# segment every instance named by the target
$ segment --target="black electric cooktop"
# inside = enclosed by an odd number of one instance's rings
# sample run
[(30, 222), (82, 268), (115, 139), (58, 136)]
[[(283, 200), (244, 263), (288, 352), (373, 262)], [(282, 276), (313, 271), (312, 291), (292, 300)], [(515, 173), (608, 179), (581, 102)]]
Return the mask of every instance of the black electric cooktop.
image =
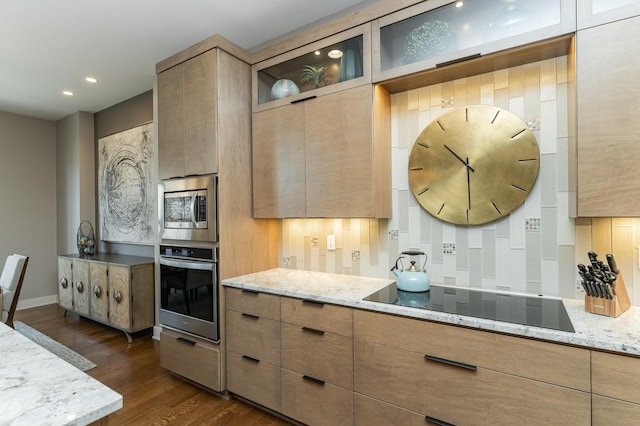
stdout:
[(449, 287), (431, 285), (430, 291), (417, 293), (398, 290), (395, 283), (367, 296), (365, 300), (454, 314), (552, 329), (569, 332), (575, 332), (562, 300), (549, 298)]

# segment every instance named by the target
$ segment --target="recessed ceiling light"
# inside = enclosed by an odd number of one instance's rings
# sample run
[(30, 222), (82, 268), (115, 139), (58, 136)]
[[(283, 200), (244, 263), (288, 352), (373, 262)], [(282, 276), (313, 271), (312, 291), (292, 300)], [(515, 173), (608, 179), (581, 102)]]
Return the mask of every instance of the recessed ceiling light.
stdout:
[(86, 77), (85, 80), (90, 83), (97, 83), (97, 79), (93, 77)]
[(455, 5), (456, 8), (459, 8), (463, 6), (464, 5), (463, 1), (457, 1)]
[(316, 55), (320, 55), (321, 52), (319, 51), (315, 51), (314, 54)]
[(328, 54), (329, 57), (335, 59), (339, 58), (343, 56), (343, 52), (341, 50), (335, 49), (333, 50), (331, 50)]
[(66, 90), (62, 92), (65, 96), (72, 96), (75, 94), (71, 91)]

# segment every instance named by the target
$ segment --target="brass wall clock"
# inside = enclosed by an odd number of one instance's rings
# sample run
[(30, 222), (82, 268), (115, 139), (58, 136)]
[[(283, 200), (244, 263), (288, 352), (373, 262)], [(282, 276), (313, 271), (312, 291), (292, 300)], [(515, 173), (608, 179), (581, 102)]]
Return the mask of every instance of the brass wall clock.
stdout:
[(540, 160), (539, 148), (536, 140), (526, 123), (510, 112), (494, 106), (477, 105), (454, 109), (445, 113), (428, 125), (417, 138), (409, 156), (408, 178), (413, 194), (424, 209), (439, 219), (455, 224), (476, 225), (491, 222), (507, 215), (521, 204), (530, 193), (538, 176)]

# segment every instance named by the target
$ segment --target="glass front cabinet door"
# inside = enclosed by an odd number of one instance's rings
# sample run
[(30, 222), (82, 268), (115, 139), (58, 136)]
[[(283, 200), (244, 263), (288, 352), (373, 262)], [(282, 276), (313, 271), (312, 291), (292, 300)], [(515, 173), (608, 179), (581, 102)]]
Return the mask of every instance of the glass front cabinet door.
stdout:
[(577, 0), (577, 24), (578, 30), (587, 28), (623, 19), (640, 15), (640, 0)]
[(253, 66), (253, 104), (255, 112), (358, 86), (371, 83), (371, 36), (370, 24), (366, 24), (307, 45), (258, 63)]
[(446, 65), (571, 33), (575, 31), (575, 0), (463, 0), (456, 1), (436, 0), (423, 2), (374, 21), (372, 29), (373, 45), (380, 48), (373, 60), (373, 77), (375, 83)]

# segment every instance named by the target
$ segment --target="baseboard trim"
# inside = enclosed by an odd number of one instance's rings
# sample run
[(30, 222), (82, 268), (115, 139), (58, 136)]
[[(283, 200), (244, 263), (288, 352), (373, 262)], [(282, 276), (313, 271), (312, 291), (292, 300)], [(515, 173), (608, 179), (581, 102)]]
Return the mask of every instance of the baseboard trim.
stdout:
[(53, 304), (58, 304), (58, 295), (51, 295), (49, 296), (45, 296), (36, 298), (28, 299), (21, 299), (18, 301), (17, 310), (21, 310), (31, 308)]

